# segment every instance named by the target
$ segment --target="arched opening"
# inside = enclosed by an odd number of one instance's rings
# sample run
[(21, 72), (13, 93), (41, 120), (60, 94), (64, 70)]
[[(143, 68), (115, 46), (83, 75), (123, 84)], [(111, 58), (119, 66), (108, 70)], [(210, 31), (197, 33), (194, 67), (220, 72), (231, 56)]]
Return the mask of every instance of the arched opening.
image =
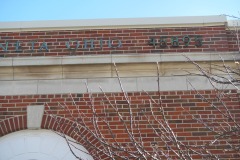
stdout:
[[(59, 135), (50, 130), (41, 129), (39, 130), (23, 130), (8, 134), (0, 138), (0, 160), (66, 160), (75, 160), (77, 159), (70, 150), (66, 140)], [(79, 157), (84, 160), (93, 160), (92, 156), (88, 154), (88, 151), (82, 146), (75, 143), (71, 143), (76, 147), (71, 147), (75, 154)], [(74, 141), (71, 137), (70, 139)]]

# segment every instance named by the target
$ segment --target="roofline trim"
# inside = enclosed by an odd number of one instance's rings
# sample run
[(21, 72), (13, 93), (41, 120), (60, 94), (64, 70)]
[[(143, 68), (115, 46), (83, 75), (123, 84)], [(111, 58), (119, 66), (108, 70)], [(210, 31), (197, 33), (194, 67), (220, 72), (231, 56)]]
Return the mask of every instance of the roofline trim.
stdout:
[(217, 16), (199, 16), (177, 17), (161, 17), (139, 18), (127, 18), (105, 19), (95, 19), (69, 20), (65, 20), (31, 21), (7, 22), (0, 22), (0, 32), (17, 31), (35, 31), (58, 30), (70, 30), (93, 29), (100, 29), (133, 28), (144, 28), (167, 27), (177, 27), (196, 26), (225, 25), (227, 22), (226, 16), (221, 15)]

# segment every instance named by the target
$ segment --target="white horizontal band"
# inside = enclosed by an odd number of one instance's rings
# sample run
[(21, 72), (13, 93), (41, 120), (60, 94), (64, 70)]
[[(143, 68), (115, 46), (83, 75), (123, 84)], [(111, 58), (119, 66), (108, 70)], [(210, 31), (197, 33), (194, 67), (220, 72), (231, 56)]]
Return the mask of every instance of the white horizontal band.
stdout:
[[(97, 93), (101, 92), (100, 87), (106, 92), (121, 92), (120, 85), (117, 78), (93, 78), (91, 79), (70, 79), (48, 80), (35, 80), (13, 81), (1, 81), (0, 86), (1, 90), (0, 91), (0, 95), (20, 95), (43, 94), (58, 94), (67, 93), (65, 94), (72, 93), (86, 93), (87, 89), (86, 84), (87, 84), (90, 91), (91, 92)], [(160, 91), (172, 91), (189, 90), (193, 89), (187, 81), (187, 77), (195, 88), (201, 90), (214, 89), (209, 83), (207, 79), (202, 77), (196, 76), (188, 76), (190, 77), (182, 76), (173, 76), (169, 77), (160, 77)], [(126, 92), (131, 92), (152, 91), (158, 91), (157, 77), (137, 77), (135, 78), (121, 78), (122, 84)]]
[(185, 62), (187, 59), (182, 55), (185, 55), (194, 61), (220, 61), (221, 57), (225, 60), (234, 60), (234, 58), (238, 60), (240, 59), (240, 54), (237, 52), (187, 52), (185, 53), (176, 53), (154, 54), (136, 54), (104, 55), (92, 55), (74, 56), (52, 57), (48, 56), (46, 57), (20, 57), (4, 58), (0, 58), (0, 67), (7, 66), (33, 66), (56, 65), (61, 65), (84, 64), (102, 64), (123, 63), (143, 63), (154, 62), (152, 63), (161, 62)]
[(199, 16), (177, 17), (162, 17), (140, 18), (127, 18), (105, 19), (93, 19), (71, 20), (62, 20), (40, 21), (34, 21), (12, 22), (0, 22), (0, 32), (13, 31), (28, 31), (57, 30), (75, 30), (88, 29), (121, 28), (148, 28), (157, 27), (180, 26), (178, 27), (187, 26), (191, 26), (191, 25), (195, 26), (224, 25), (227, 21), (225, 16), (219, 16)]

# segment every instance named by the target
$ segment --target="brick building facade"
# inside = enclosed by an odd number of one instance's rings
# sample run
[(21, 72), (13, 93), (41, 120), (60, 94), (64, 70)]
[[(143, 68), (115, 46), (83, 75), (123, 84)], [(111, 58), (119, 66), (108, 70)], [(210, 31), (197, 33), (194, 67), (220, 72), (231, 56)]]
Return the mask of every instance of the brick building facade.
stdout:
[[(227, 65), (234, 66), (233, 59), (239, 60), (239, 43), (235, 34), (233, 34), (234, 26), (228, 22), (224, 16), (208, 16), (204, 17), (186, 17), (130, 19), (117, 19), (66, 21), (22, 22), (0, 22), (0, 134), (0, 138), (23, 130), (42, 129), (59, 131), (59, 125), (51, 115), (57, 115), (63, 127), (62, 132), (78, 141), (93, 155), (93, 149), (86, 144), (86, 140), (97, 143), (91, 135), (83, 130), (81, 134), (76, 134), (73, 127), (65, 125), (78, 116), (79, 107), (87, 116), (92, 117), (89, 106), (94, 98), (94, 105), (100, 115), (104, 111), (111, 120), (110, 124), (113, 128), (117, 141), (123, 143), (128, 143), (128, 139), (124, 129), (120, 128), (116, 113), (110, 106), (109, 102), (114, 102), (117, 107), (121, 109), (121, 113), (127, 117), (128, 113), (126, 100), (121, 90), (115, 70), (114, 63), (116, 64), (123, 87), (127, 94), (132, 106), (138, 114), (139, 109), (148, 110), (150, 105), (149, 98), (158, 101), (160, 96), (169, 123), (181, 141), (189, 143), (203, 144), (212, 140), (215, 136), (182, 109), (182, 106), (195, 115), (201, 115), (203, 119), (217, 119), (221, 121), (224, 117), (209, 104), (203, 101), (191, 85), (207, 98), (217, 100), (216, 93), (206, 78), (195, 75), (187, 75), (188, 72), (197, 74), (195, 66), (186, 61), (185, 55), (210, 71), (213, 66), (222, 63), (219, 55), (224, 59)], [(235, 88), (226, 88), (231, 98), (226, 98), (224, 102), (230, 106), (230, 110), (239, 123), (240, 112), (239, 91)], [(158, 141), (157, 136), (149, 131), (149, 126), (140, 116), (139, 121), (146, 146)], [(212, 148), (212, 152), (220, 155), (222, 159), (239, 159), (238, 154), (231, 151), (222, 152), (220, 143), (218, 147)], [(70, 112), (62, 109), (58, 103), (66, 105), (70, 108)], [(3, 158), (16, 157), (19, 154), (8, 154)], [(156, 61), (159, 66), (159, 88)], [(105, 92), (110, 100), (106, 102)], [(239, 143), (239, 136), (233, 140)], [(202, 159), (196, 155), (192, 159)], [(99, 85), (103, 89), (104, 93), (100, 90)], [(102, 123), (102, 130), (106, 129)], [(107, 131), (105, 137), (109, 137)], [(86, 135), (84, 140), (82, 134)], [(44, 113), (40, 110), (44, 108)], [(104, 159), (104, 155), (99, 156)]]

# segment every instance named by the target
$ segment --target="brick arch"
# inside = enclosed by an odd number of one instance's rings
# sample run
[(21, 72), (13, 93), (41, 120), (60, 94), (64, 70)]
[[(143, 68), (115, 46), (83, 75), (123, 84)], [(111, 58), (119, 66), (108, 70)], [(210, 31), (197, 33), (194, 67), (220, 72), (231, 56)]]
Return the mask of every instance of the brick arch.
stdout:
[(105, 159), (107, 158), (105, 154), (101, 153), (101, 151), (97, 151), (95, 147), (92, 146), (96, 146), (99, 149), (103, 148), (102, 147), (100, 142), (88, 131), (82, 127), (77, 127), (80, 129), (76, 130), (76, 128), (77, 124), (73, 121), (70, 119), (63, 117), (58, 116), (56, 117), (49, 115), (44, 115), (42, 121), (41, 128), (43, 129), (47, 129), (63, 133), (68, 136), (74, 139), (87, 149), (91, 156), (95, 159), (100, 157), (101, 159)]
[(21, 130), (23, 130), (27, 129), (27, 115), (19, 115), (21, 116), (16, 116), (4, 119), (5, 120), (0, 121), (0, 137), (8, 134), (14, 132)]
[[(82, 127), (81, 127), (79, 131), (82, 134), (77, 134), (74, 130), (76, 125), (73, 121), (67, 118), (61, 117), (53, 118), (53, 116), (48, 115), (44, 115), (42, 121), (41, 125), (41, 129), (46, 129), (56, 131), (62, 133), (63, 133), (68, 136), (71, 137), (77, 141), (84, 147), (85, 147), (92, 156), (96, 158), (95, 153), (99, 154), (97, 156), (102, 158), (100, 159), (106, 159), (105, 155), (99, 151), (97, 152), (90, 144), (90, 143), (96, 146), (100, 149), (102, 148), (100, 143), (99, 142), (96, 138), (92, 136), (92, 134), (87, 131)], [(22, 116), (17, 116), (4, 119), (4, 120), (0, 121), (0, 137), (17, 131), (29, 129), (27, 127), (27, 115), (20, 115)], [(61, 124), (61, 130), (59, 127)]]

